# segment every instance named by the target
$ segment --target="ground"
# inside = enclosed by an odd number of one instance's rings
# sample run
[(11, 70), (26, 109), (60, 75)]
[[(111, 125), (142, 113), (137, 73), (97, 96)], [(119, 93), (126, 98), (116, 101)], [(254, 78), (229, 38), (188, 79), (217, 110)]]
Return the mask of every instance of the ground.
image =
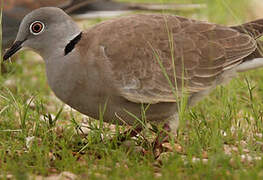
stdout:
[[(56, 98), (47, 85), (43, 61), (35, 54), (31, 52), (22, 52), (16, 57), (16, 61), (7, 63), (7, 73), (3, 73), (0, 78), (0, 179), (40, 179), (44, 177), (52, 179), (178, 179), (263, 179), (263, 120), (263, 70), (256, 70), (241, 74), (226, 86), (220, 86), (207, 98), (191, 109), (181, 112), (181, 123), (176, 140), (164, 144), (167, 150), (156, 159), (152, 151), (151, 142), (154, 137), (149, 128), (144, 132), (143, 136), (126, 142), (122, 146), (117, 146), (114, 140), (125, 127), (114, 126), (90, 119), (64, 105)], [(253, 4), (248, 0), (195, 0), (181, 0), (176, 2), (201, 3), (207, 4), (207, 8), (201, 10), (170, 12), (176, 14), (223, 24), (237, 24), (254, 19), (260, 16), (260, 10), (255, 11), (258, 4)], [(91, 21), (79, 22), (85, 28), (105, 19), (97, 19)], [(135, 0), (139, 2), (152, 2), (155, 0)], [(173, 0), (167, 1), (157, 0), (161, 2), (175, 2)]]

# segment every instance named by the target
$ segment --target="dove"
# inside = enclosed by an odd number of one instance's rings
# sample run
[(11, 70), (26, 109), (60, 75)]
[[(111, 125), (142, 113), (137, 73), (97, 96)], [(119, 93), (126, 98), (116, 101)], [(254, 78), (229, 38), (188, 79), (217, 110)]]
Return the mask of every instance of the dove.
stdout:
[(263, 59), (261, 53), (261, 41), (257, 40), (263, 34), (263, 19), (257, 20), (240, 25), (230, 27), (173, 15), (159, 14), (137, 14), (116, 18), (102, 22), (84, 31), (80, 29), (74, 21), (62, 9), (51, 7), (43, 7), (35, 10), (25, 16), (20, 25), (16, 39), (11, 48), (5, 52), (3, 59), (7, 60), (18, 51), (24, 48), (29, 48), (41, 55), (45, 62), (48, 84), (58, 98), (65, 103), (80, 112), (95, 119), (102, 119), (106, 122), (120, 125), (126, 124), (142, 128), (139, 122), (144, 121), (153, 124), (163, 124), (171, 133), (175, 133), (179, 123), (178, 115), (179, 105), (185, 95), (187, 98), (187, 106), (191, 107), (208, 95), (217, 85), (223, 84), (235, 77), (238, 73), (263, 66)]

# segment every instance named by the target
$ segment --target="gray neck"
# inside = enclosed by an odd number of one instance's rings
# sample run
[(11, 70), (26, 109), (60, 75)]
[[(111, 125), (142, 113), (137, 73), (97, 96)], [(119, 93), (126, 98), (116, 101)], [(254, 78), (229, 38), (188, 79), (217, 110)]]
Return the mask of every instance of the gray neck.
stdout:
[(79, 52), (75, 49), (67, 55), (65, 56), (50, 57), (47, 59), (45, 59), (46, 69), (46, 73), (49, 85), (56, 95), (62, 100), (67, 103), (70, 98), (74, 92), (75, 87), (80, 80), (81, 82), (81, 77), (85, 77), (85, 70), (82, 66), (81, 68), (81, 64), (79, 61)]
[(67, 23), (63, 23), (65, 24), (61, 27), (62, 26), (58, 26), (62, 29), (66, 29), (67, 30), (60, 32), (59, 31), (56, 31), (60, 33), (53, 34), (55, 33), (50, 33), (55, 37), (50, 37), (48, 42), (44, 42), (45, 44), (42, 49), (37, 50), (40, 55), (42, 56), (45, 61), (52, 60), (61, 57), (65, 55), (65, 48), (69, 42), (81, 33), (81, 32), (80, 28), (74, 23), (70, 22)]
[(65, 32), (58, 33), (56, 37), (52, 38), (51, 39), (49, 47), (48, 45), (39, 52), (43, 58), (45, 62), (46, 66), (46, 71), (48, 82), (51, 87), (57, 96), (65, 102), (74, 90), (74, 85), (77, 81), (76, 77), (80, 76), (75, 76), (74, 72), (81, 73), (77, 70), (80, 68), (76, 65), (79, 65), (78, 61), (79, 53), (75, 47), (69, 54), (65, 55), (65, 49), (68, 44), (77, 36), (82, 32), (75, 23), (71, 23)]

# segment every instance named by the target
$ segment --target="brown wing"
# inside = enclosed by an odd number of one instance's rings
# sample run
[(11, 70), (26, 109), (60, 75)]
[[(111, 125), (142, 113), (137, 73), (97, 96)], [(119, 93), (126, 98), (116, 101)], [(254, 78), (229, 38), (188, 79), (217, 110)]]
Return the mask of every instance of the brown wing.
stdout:
[(192, 93), (202, 91), (214, 85), (218, 77), (223, 71), (232, 67), (240, 63), (241, 59), (249, 55), (255, 50), (256, 46), (255, 40), (249, 36), (238, 32), (230, 28), (198, 21), (190, 20), (182, 17), (158, 15), (136, 15), (134, 16), (121, 18), (116, 20), (108, 21), (97, 26), (93, 29), (102, 52), (112, 73), (115, 80), (115, 85), (124, 98), (134, 102), (147, 103), (170, 102), (176, 102), (178, 96), (180, 97), (183, 90)]

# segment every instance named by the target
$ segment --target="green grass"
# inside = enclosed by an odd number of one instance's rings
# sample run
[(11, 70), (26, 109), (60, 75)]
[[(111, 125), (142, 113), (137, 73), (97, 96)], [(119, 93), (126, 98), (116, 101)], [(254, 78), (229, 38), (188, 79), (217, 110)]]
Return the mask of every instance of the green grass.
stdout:
[[(21, 53), (16, 62), (7, 63), (8, 73), (0, 76), (0, 179), (5, 178), (10, 175), (18, 179), (26, 179), (33, 176), (48, 176), (67, 171), (74, 173), (81, 179), (87, 178), (92, 179), (230, 179), (263, 179), (263, 159), (259, 159), (263, 154), (263, 128), (262, 124), (263, 112), (263, 70), (257, 70), (242, 74), (225, 87), (220, 86), (207, 98), (196, 106), (185, 113), (183, 118), (186, 122), (178, 131), (178, 136), (174, 146), (173, 152), (157, 161), (154, 157), (151, 146), (152, 133), (144, 132), (147, 139), (139, 138), (129, 145), (116, 146), (116, 142), (107, 138), (114, 130), (116, 134), (123, 131), (123, 127), (113, 127), (85, 118), (91, 130), (87, 135), (83, 135), (79, 129), (84, 117), (79, 113), (66, 108), (60, 113), (62, 103), (56, 99), (47, 85), (44, 66), (37, 56), (29, 52)], [(226, 24), (242, 22), (250, 17), (245, 0), (226, 1), (200, 1), (181, 1), (175, 2), (196, 2), (207, 3), (209, 9), (178, 14)], [(247, 159), (241, 158), (245, 155)], [(146, 0), (142, 2), (151, 2)]]

